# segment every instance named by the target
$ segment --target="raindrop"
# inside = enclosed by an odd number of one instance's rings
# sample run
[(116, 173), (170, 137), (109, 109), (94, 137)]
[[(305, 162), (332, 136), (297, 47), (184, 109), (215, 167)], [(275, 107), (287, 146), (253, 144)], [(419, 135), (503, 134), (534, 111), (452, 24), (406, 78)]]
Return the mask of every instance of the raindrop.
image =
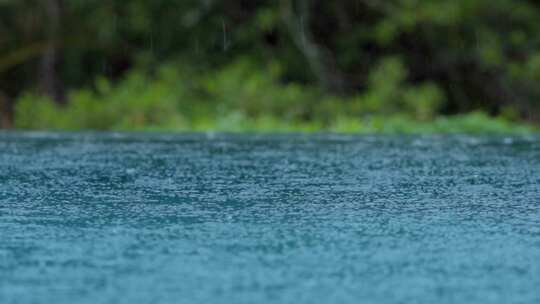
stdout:
[(227, 51), (229, 47), (229, 43), (227, 34), (227, 30), (226, 25), (224, 20), (222, 20), (222, 24), (223, 42), (223, 51), (225, 52)]
[(303, 16), (300, 16), (300, 20), (301, 36), (302, 45), (304, 46), (306, 45), (306, 41), (305, 26), (304, 20)]

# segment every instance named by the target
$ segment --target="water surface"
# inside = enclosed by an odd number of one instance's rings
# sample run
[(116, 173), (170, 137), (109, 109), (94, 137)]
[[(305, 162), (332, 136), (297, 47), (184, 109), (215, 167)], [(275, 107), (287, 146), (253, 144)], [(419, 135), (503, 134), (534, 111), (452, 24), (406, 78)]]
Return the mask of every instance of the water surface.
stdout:
[(280, 135), (226, 135), (206, 134), (182, 135), (99, 133), (0, 133), (0, 303), (402, 303), (540, 303), (540, 137), (410, 136)]

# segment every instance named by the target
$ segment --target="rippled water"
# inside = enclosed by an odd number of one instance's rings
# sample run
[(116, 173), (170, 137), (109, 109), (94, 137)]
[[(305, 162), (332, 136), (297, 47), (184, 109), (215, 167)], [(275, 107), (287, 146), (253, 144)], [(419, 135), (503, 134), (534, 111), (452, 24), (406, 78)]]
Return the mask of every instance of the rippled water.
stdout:
[(365, 303), (540, 303), (540, 137), (486, 137), (452, 136), (411, 137), (325, 135), (191, 135), (0, 133), (0, 303)]

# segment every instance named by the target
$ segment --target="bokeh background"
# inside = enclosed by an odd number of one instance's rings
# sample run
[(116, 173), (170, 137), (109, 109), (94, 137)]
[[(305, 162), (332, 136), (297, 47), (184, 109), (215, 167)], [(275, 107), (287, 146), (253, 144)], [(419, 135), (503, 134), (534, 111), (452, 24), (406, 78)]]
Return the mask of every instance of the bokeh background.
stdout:
[(296, 0), (107, 0), (0, 0), (0, 123), (3, 128), (77, 130), (280, 131), (404, 132), (496, 132), (537, 130), (540, 114), (540, 3), (530, 0)]

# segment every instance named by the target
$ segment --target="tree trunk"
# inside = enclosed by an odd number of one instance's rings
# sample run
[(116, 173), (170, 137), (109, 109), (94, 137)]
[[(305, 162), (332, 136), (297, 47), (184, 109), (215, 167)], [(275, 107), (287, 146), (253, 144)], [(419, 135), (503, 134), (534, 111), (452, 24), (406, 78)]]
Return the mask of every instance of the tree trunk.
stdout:
[(61, 63), (62, 56), (61, 52), (60, 39), (61, 21), (63, 5), (63, 0), (46, 0), (44, 9), (45, 9), (47, 21), (47, 46), (41, 58), (39, 69), (39, 85), (41, 92), (59, 103), (64, 103), (64, 87), (58, 71)]
[(6, 95), (1, 92), (0, 93), (0, 128), (4, 129), (8, 129), (12, 127), (12, 116), (13, 109), (12, 104), (10, 100)]

